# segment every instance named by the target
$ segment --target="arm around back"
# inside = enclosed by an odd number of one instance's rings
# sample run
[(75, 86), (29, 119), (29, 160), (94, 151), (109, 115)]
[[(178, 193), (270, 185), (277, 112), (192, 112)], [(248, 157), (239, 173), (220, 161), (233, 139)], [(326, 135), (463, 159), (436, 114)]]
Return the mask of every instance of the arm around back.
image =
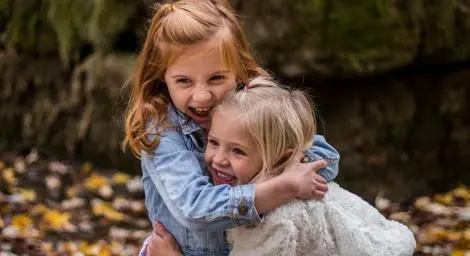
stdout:
[[(254, 206), (254, 184), (231, 187), (227, 185), (213, 186), (204, 172), (201, 161), (196, 152), (188, 150), (181, 133), (176, 129), (167, 129), (161, 136), (159, 145), (152, 154), (143, 154), (141, 162), (143, 171), (143, 177), (146, 194), (152, 189), (156, 189), (171, 213), (182, 225), (189, 229), (208, 229), (229, 228), (234, 226), (259, 222), (259, 217)], [(148, 209), (154, 222), (152, 210)], [(150, 179), (151, 183), (144, 180)]]

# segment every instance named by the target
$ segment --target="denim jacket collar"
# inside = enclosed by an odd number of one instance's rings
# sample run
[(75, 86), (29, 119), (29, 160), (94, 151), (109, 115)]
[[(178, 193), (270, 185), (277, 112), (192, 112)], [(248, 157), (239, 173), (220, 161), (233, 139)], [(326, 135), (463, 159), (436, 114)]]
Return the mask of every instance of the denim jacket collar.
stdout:
[(176, 108), (175, 106), (171, 106), (171, 107), (170, 111), (174, 113), (176, 117), (177, 126), (178, 125), (179, 125), (183, 133), (183, 134), (187, 135), (198, 131), (202, 131), (203, 129), (197, 122), (189, 118), (183, 113)]

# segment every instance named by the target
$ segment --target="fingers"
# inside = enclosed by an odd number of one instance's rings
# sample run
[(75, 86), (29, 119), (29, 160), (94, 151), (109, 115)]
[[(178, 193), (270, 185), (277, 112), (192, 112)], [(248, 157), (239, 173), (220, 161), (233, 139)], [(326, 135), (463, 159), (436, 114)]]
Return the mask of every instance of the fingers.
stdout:
[(317, 172), (321, 169), (327, 167), (327, 162), (323, 160), (318, 160), (316, 161), (315, 161), (311, 163), (308, 163), (312, 166), (310, 167)]
[(314, 189), (315, 191), (325, 193), (328, 191), (328, 186), (327, 184), (323, 184), (317, 183), (316, 185), (315, 183)]
[(154, 234), (155, 234), (162, 239), (167, 240), (173, 240), (174, 238), (172, 234), (158, 221), (156, 221), (154, 225)]
[(154, 232), (153, 232), (151, 236), (151, 238), (150, 242), (147, 246), (145, 255), (148, 256), (156, 256), (159, 248), (161, 247), (161, 244), (163, 240), (159, 235)]

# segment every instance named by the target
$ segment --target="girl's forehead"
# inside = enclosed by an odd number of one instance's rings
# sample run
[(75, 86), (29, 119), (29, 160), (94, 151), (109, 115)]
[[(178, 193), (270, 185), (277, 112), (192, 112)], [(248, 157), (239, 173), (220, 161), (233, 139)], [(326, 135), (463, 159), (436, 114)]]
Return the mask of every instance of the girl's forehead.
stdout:
[(161, 48), (162, 52), (165, 59), (167, 59), (167, 69), (174, 65), (189, 66), (197, 66), (203, 70), (216, 67), (219, 69), (224, 69), (236, 72), (237, 69), (233, 60), (237, 53), (231, 51), (228, 53), (225, 49), (228, 47), (217, 37), (212, 37), (214, 38), (189, 45), (166, 45)]

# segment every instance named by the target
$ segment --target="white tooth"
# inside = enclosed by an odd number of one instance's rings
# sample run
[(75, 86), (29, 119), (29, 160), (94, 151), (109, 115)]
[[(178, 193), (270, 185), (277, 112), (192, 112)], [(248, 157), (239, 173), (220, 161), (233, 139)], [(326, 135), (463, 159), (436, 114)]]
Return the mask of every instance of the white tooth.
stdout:
[(196, 111), (201, 112), (205, 112), (209, 110), (209, 108), (195, 108)]
[(217, 172), (217, 175), (222, 178), (225, 178), (230, 179), (234, 177), (232, 176), (221, 172)]

